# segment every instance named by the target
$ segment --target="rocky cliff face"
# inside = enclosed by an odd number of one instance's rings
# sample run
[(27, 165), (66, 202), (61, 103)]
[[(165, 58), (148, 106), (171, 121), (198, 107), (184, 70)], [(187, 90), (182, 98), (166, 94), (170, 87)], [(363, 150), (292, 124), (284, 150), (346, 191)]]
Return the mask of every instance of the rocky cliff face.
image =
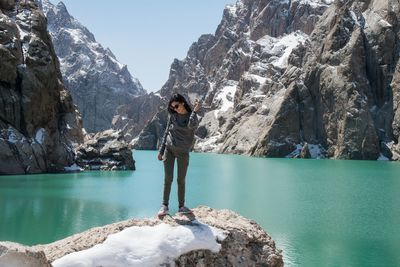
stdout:
[[(256, 154), (272, 154), (277, 143), (288, 146), (303, 141), (320, 145), (325, 148), (329, 157), (348, 159), (376, 159), (381, 155), (392, 159), (392, 153), (388, 147), (396, 138), (392, 127), (394, 111), (393, 105), (398, 101), (392, 97), (397, 88), (390, 86), (399, 56), (399, 30), (398, 25), (399, 3), (395, 1), (336, 1), (324, 14), (317, 25), (306, 47), (301, 66), (290, 65), (282, 77), (286, 94), (281, 106), (280, 114), (287, 114), (278, 117), (278, 121), (272, 124), (273, 130), (263, 136), (263, 140), (256, 145), (254, 150)], [(283, 131), (281, 126), (285, 126), (290, 130)], [(282, 155), (289, 151), (281, 148)]]
[(34, 1), (17, 1), (9, 0), (0, 2), (0, 143), (0, 174), (34, 173), (63, 171), (65, 166), (71, 165), (74, 159), (73, 142), (82, 142), (83, 138), (81, 122), (79, 115), (68, 92), (63, 85), (59, 65), (47, 28), (46, 19)]
[(39, 4), (42, 8), (48, 20), (49, 27), (48, 28), (53, 41), (56, 53), (59, 58), (62, 73), (66, 87), (70, 90), (73, 99), (82, 115), (83, 123), (84, 128), (89, 132), (96, 132), (111, 128), (112, 120), (118, 106), (126, 104), (130, 106), (132, 97), (145, 94), (145, 92), (139, 81), (130, 74), (126, 66), (117, 61), (110, 49), (104, 49), (101, 44), (97, 43), (92, 33), (69, 14), (64, 4), (60, 2), (56, 6), (52, 4), (47, 0), (38, 0)]
[[(224, 10), (223, 18), (215, 34), (202, 36), (191, 47), (186, 58), (182, 61), (175, 60), (172, 65), (169, 79), (159, 92), (166, 100), (175, 90), (183, 93), (192, 101), (196, 98), (202, 99), (206, 107), (197, 134), (196, 150), (275, 157), (298, 156), (306, 143), (312, 157), (327, 157), (345, 159), (375, 159), (379, 157), (398, 158), (399, 118), (398, 106), (399, 100), (398, 66), (399, 52), (399, 3), (393, 0), (349, 1), (312, 0), (280, 1), (271, 0), (257, 1), (242, 0)], [(138, 137), (137, 147), (156, 148), (159, 130), (154, 127), (146, 127)], [(149, 125), (165, 124), (160, 113)]]

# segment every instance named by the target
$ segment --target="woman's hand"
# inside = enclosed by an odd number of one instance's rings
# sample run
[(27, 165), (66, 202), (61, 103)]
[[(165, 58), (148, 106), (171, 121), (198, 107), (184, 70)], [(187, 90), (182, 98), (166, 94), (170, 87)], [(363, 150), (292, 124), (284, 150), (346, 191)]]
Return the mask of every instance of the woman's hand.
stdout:
[(163, 157), (159, 152), (157, 157), (159, 161), (162, 161), (163, 159)]
[(193, 110), (194, 112), (198, 112), (199, 108), (200, 110), (201, 105), (200, 101), (197, 99), (196, 98)]

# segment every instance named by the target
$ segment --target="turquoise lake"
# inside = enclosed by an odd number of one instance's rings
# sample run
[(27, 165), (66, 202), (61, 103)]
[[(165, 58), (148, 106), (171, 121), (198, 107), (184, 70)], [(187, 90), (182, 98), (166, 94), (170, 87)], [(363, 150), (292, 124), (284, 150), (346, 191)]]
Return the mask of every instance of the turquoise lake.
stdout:
[[(400, 266), (400, 162), (278, 159), (255, 158), (243, 156), (200, 153), (191, 153), (186, 186), (186, 204), (190, 207), (205, 205), (219, 209), (228, 208), (258, 222), (275, 240), (278, 248), (283, 250), (285, 266)], [(154, 217), (159, 208), (162, 199), (163, 173), (162, 163), (156, 160), (157, 151), (134, 151), (137, 171), (102, 172), (96, 171), (82, 173), (0, 176), (0, 240), (8, 240), (30, 245), (51, 242), (86, 229), (134, 217)], [(174, 180), (170, 205), (171, 212), (177, 212), (176, 180)]]

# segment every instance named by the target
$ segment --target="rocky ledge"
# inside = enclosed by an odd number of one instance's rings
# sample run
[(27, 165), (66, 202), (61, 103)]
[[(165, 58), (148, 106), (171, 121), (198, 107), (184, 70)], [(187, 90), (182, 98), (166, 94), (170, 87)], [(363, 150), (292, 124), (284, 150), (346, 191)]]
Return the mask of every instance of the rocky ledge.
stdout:
[(79, 166), (87, 170), (135, 170), (135, 164), (130, 147), (123, 139), (123, 137), (120, 131), (110, 129), (94, 134), (86, 134), (84, 143), (77, 147), (77, 157), (76, 161)]
[[(194, 209), (195, 220), (190, 221), (180, 216), (166, 217), (162, 220), (156, 219), (132, 219), (100, 227), (93, 228), (86, 231), (46, 245), (39, 245), (32, 247), (27, 247), (7, 242), (0, 242), (0, 266), (5, 266), (12, 263), (23, 263), (17, 266), (72, 266), (80, 264), (79, 266), (135, 266), (139, 264), (143, 266), (161, 265), (166, 266), (283, 266), (282, 252), (277, 249), (273, 240), (256, 222), (247, 219), (229, 210), (217, 210), (207, 207), (199, 207)], [(137, 254), (145, 246), (146, 255)], [(164, 229), (164, 235), (160, 234), (160, 229)], [(210, 243), (214, 243), (213, 247), (209, 248)], [(105, 250), (106, 243), (110, 246)], [(143, 234), (146, 228), (148, 234)], [(125, 247), (120, 246), (125, 241)], [(117, 236), (124, 235), (123, 239)]]

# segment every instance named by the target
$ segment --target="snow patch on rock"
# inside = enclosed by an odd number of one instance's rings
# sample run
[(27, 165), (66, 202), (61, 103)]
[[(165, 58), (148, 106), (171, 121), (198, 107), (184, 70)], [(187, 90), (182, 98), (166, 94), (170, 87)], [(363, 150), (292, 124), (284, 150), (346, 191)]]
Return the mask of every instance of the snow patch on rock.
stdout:
[(228, 81), (227, 81), (224, 87), (222, 87), (216, 96), (215, 95), (214, 102), (215, 104), (218, 108), (214, 111), (215, 117), (217, 117), (219, 112), (224, 112), (233, 107), (233, 100), (237, 87), (238, 82), (230, 80)]
[(45, 137), (45, 129), (43, 128), (41, 128), (37, 130), (35, 137), (36, 142), (40, 143), (38, 144), (43, 144)]
[(380, 154), (380, 155), (378, 159), (376, 160), (382, 161), (386, 161), (391, 160), (385, 156), (381, 153)]
[(79, 266), (147, 266), (174, 265), (174, 259), (185, 253), (195, 250), (206, 249), (215, 253), (220, 250), (221, 246), (217, 241), (225, 240), (226, 235), (223, 230), (197, 222), (196, 225), (177, 226), (173, 226), (164, 223), (154, 226), (134, 226), (127, 228), (120, 232), (108, 236), (104, 243), (96, 245), (89, 249), (69, 254), (57, 260), (52, 263), (54, 267)]
[(309, 38), (306, 34), (299, 31), (294, 32), (279, 38), (272, 37), (268, 35), (263, 36), (263, 37), (256, 41), (256, 43), (262, 46), (262, 51), (271, 55), (269, 63), (277, 67), (282, 68), (286, 68), (288, 64), (288, 60), (289, 56), (295, 47), (296, 48), (299, 44), (303, 44)]
[[(312, 159), (324, 159), (326, 154), (326, 152), (322, 145), (320, 144), (308, 144), (309, 151)], [(299, 156), (303, 147), (304, 147), (304, 144), (297, 144), (295, 150), (286, 156), (286, 158), (294, 158)]]
[(70, 166), (64, 167), (64, 170), (68, 172), (76, 172), (83, 171), (83, 169), (79, 167), (75, 162), (74, 164)]
[(299, 2), (299, 4), (305, 5), (309, 5), (313, 8), (317, 8), (321, 6), (328, 6), (333, 3), (334, 0), (295, 0), (291, 2)]
[(211, 152), (217, 152), (220, 150), (222, 142), (221, 144), (221, 141), (220, 143), (222, 134), (219, 132), (211, 136), (204, 139), (198, 139), (195, 148), (196, 151)]

